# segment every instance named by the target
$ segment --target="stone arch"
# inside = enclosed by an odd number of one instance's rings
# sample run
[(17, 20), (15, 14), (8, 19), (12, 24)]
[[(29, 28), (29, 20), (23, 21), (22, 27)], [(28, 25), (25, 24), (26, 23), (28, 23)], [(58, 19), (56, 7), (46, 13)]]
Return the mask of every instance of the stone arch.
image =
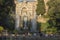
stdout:
[(25, 7), (24, 6), (21, 10), (21, 14), (26, 15), (27, 15), (27, 8)]
[(26, 12), (27, 10), (24, 6), (21, 11)]

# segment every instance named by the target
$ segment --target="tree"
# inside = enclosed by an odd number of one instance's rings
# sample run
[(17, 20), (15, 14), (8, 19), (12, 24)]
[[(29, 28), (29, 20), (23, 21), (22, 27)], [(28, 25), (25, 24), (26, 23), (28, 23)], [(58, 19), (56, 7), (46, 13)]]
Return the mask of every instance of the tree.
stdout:
[(48, 22), (44, 23), (41, 23), (41, 32), (45, 32), (48, 27), (50, 26)]
[[(60, 25), (59, 24), (60, 24), (60, 21), (59, 21), (60, 20), (60, 0), (51, 0), (47, 3), (49, 6), (48, 14), (50, 18), (50, 21), (52, 21), (52, 26), (51, 23), (50, 24), (52, 27), (54, 26), (54, 27), (57, 27), (58, 29), (60, 28)], [(58, 22), (59, 21), (59, 22)]]
[(53, 27), (52, 28), (48, 28), (44, 31), (46, 31), (46, 34), (55, 34), (57, 32), (57, 28)]
[(14, 8), (15, 10), (14, 5), (14, 0), (3, 0), (1, 1), (0, 2), (1, 2), (0, 5), (1, 3), (0, 8), (0, 25), (1, 25), (6, 29), (13, 30), (14, 28), (14, 18), (10, 15), (13, 14), (14, 14)]
[(36, 8), (37, 15), (43, 14), (42, 15), (45, 13), (45, 7), (44, 0), (38, 0), (37, 9)]

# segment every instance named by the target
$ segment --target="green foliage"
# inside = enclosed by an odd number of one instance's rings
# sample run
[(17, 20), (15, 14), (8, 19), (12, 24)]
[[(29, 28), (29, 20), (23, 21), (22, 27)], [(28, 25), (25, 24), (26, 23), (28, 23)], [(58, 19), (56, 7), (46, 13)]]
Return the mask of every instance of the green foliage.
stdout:
[(1, 33), (4, 29), (1, 25), (0, 27), (0, 31)]
[(41, 29), (40, 31), (41, 27), (41, 23), (37, 22), (37, 29), (40, 33)]
[(4, 1), (5, 0), (0, 0), (0, 5), (2, 5)]
[[(51, 23), (50, 25), (49, 22), (45, 22), (47, 23), (41, 23), (41, 32), (48, 34), (55, 34), (57, 32), (57, 28), (55, 27), (51, 27)], [(52, 24), (52, 26), (53, 26), (53, 25)]]
[(51, 19), (49, 20), (48, 21), (48, 22), (51, 28), (52, 27), (56, 25), (56, 20), (54, 19), (55, 20)]
[(52, 28), (48, 28), (44, 31), (48, 34), (55, 34), (57, 32), (57, 28), (53, 27)]
[(10, 15), (14, 13), (14, 11), (15, 7), (14, 9), (14, 4), (13, 0), (1, 0), (3, 1), (0, 0), (1, 4), (0, 5), (0, 25), (4, 26), (5, 29), (13, 30), (14, 28), (14, 18)]
[[(47, 3), (49, 7), (48, 14), (50, 18), (50, 21), (53, 21), (51, 23), (49, 22), (52, 27), (53, 27), (53, 26), (58, 28), (59, 30), (60, 26), (60, 25), (57, 24), (60, 24), (60, 23), (59, 19), (60, 21), (60, 0), (51, 0)], [(59, 22), (58, 22), (58, 21), (59, 21)]]
[(53, 7), (57, 6), (56, 2), (57, 4), (56, 0), (51, 0), (47, 3), (51, 9), (51, 7)]
[(37, 9), (36, 8), (37, 15), (43, 14), (42, 15), (45, 13), (45, 9), (44, 0), (38, 0)]
[(55, 8), (56, 7), (51, 7), (53, 8), (50, 8), (48, 12), (49, 16), (54, 16)]
[(17, 33), (18, 33), (18, 30), (15, 30), (12, 32)]
[[(60, 5), (60, 0), (51, 0), (48, 2), (49, 8), (49, 9), (48, 13), (51, 18), (52, 16), (55, 17), (55, 18), (60, 16), (59, 13), (60, 15), (60, 7), (59, 3)], [(59, 2), (58, 3), (58, 1), (59, 1)], [(58, 15), (58, 16), (57, 17), (57, 15)]]
[(49, 27), (49, 23), (47, 22), (45, 23), (41, 23), (41, 31), (43, 32)]

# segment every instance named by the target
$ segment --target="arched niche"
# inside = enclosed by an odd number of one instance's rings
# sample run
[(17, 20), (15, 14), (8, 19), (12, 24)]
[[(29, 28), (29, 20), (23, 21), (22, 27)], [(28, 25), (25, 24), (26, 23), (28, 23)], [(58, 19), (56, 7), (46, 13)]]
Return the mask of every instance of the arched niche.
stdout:
[(25, 16), (27, 15), (27, 8), (25, 7), (23, 7), (21, 11), (21, 14)]

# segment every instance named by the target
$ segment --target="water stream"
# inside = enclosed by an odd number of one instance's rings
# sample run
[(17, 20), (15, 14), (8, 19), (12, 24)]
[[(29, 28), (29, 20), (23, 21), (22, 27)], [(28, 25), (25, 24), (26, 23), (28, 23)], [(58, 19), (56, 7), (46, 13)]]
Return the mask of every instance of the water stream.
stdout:
[(32, 24), (31, 32), (37, 32), (37, 27), (36, 16), (36, 12), (33, 19), (31, 19), (31, 26)]
[(28, 29), (27, 25), (27, 21), (28, 21), (26, 16), (25, 18), (24, 16), (24, 29)]
[(16, 17), (15, 28), (16, 29), (18, 30), (19, 28), (19, 21), (20, 23), (19, 15), (16, 15)]

